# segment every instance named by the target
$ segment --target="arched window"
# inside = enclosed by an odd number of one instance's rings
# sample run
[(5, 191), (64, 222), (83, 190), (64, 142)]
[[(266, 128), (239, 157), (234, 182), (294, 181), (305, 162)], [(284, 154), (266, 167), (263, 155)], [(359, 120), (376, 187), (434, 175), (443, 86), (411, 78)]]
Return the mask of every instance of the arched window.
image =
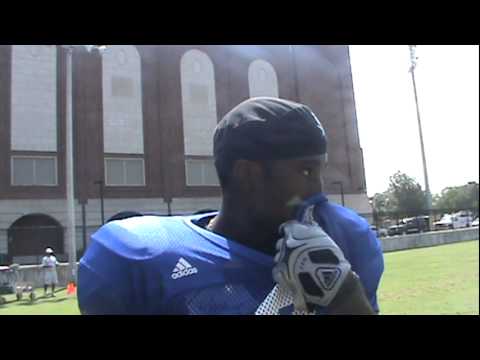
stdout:
[(57, 50), (55, 45), (12, 45), (11, 112), (11, 149), (15, 151), (34, 151), (57, 152)]
[(258, 59), (251, 63), (248, 74), (250, 97), (261, 97), (265, 96), (272, 97), (279, 97), (278, 83), (277, 76), (275, 70), (271, 64), (264, 60)]
[(181, 82), (184, 138), (186, 161), (186, 182), (188, 186), (212, 186), (219, 185), (212, 158), (213, 148), (212, 140), (214, 131), (217, 124), (217, 116), (215, 82), (214, 66), (207, 54), (195, 49), (185, 53), (181, 60)]
[(215, 79), (213, 63), (206, 54), (198, 50), (190, 50), (182, 57), (181, 64), (181, 76), (182, 98), (183, 118), (185, 145), (185, 155), (202, 155), (207, 156), (212, 155), (212, 135), (217, 123), (216, 95), (215, 88)]
[(142, 98), (141, 63), (140, 56), (135, 46), (129, 45), (108, 46), (103, 56), (103, 118), (104, 140), (104, 153), (109, 154), (105, 158), (105, 180), (107, 186), (145, 186), (144, 144)]
[(135, 46), (127, 45), (114, 45), (108, 47), (103, 56), (103, 117), (104, 139), (104, 152), (116, 154), (144, 154), (142, 95), (141, 68), (140, 56)]

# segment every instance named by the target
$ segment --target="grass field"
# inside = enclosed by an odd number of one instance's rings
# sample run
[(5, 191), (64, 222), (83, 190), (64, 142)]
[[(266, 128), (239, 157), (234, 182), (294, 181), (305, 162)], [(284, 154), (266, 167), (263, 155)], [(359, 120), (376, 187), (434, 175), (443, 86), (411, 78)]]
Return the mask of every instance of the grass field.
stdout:
[[(379, 290), (379, 302), (382, 314), (479, 314), (479, 241), (472, 241), (435, 247), (411, 250), (385, 254), (385, 271)], [(0, 308), (0, 315), (79, 315), (76, 296), (66, 295), (66, 290), (62, 289), (56, 293), (56, 298), (40, 298), (32, 305), (26, 300), (19, 302), (14, 302), (15, 295), (6, 296), (8, 303)], [(43, 295), (43, 290), (39, 289), (36, 294)]]
[(479, 314), (479, 241), (471, 241), (435, 247), (403, 251), (385, 254), (385, 272), (380, 285), (379, 294), (379, 302), (382, 314)]
[[(80, 313), (78, 309), (76, 295), (67, 295), (66, 289), (60, 289), (55, 293), (56, 297), (51, 297), (43, 298), (43, 289), (38, 289), (35, 291), (38, 298), (32, 305), (28, 299), (28, 294), (25, 294), (23, 299), (17, 303), (15, 295), (10, 295), (4, 296), (8, 303), (4, 305), (0, 305), (0, 315), (79, 315)], [(51, 290), (49, 288), (49, 295)]]

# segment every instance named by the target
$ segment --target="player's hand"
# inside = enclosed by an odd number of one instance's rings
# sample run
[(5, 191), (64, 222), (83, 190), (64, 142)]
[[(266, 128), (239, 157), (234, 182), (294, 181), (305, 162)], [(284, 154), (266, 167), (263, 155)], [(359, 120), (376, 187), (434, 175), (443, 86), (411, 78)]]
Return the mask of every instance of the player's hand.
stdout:
[(341, 250), (319, 225), (309, 225), (295, 221), (289, 221), (281, 225), (280, 230), (282, 237), (278, 241), (276, 246), (277, 252), (275, 259), (276, 264), (273, 270), (273, 278), (280, 286), (290, 291), (293, 296), (295, 309), (301, 311), (309, 311), (308, 303), (327, 307), (335, 297), (351, 270), (350, 264), (345, 258)]

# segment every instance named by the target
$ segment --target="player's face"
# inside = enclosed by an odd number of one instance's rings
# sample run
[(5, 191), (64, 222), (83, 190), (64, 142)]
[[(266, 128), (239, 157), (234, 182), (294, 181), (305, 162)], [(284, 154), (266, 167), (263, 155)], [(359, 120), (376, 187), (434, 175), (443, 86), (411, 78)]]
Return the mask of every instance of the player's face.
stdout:
[(300, 202), (322, 191), (322, 173), (325, 167), (325, 158), (321, 156), (313, 156), (309, 157), (284, 160), (276, 160), (270, 163), (265, 172), (265, 195), (259, 205), (263, 209), (265, 216), (269, 217), (270, 221), (278, 225), (290, 219), (294, 218), (296, 210)]

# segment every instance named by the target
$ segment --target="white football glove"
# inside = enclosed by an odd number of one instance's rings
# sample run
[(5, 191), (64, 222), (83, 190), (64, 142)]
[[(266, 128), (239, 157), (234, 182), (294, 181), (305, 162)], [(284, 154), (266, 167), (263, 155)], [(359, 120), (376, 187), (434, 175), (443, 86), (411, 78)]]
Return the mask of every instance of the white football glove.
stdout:
[(283, 236), (277, 243), (277, 253), (275, 257), (276, 264), (273, 270), (273, 278), (281, 288), (290, 292), (293, 298), (294, 306), (296, 311), (310, 311), (308, 304), (314, 304), (326, 307), (335, 297), (351, 269), (351, 265), (345, 258), (342, 251), (317, 223), (311, 221), (307, 223), (302, 223), (298, 221), (289, 221), (281, 225), (280, 232)]

